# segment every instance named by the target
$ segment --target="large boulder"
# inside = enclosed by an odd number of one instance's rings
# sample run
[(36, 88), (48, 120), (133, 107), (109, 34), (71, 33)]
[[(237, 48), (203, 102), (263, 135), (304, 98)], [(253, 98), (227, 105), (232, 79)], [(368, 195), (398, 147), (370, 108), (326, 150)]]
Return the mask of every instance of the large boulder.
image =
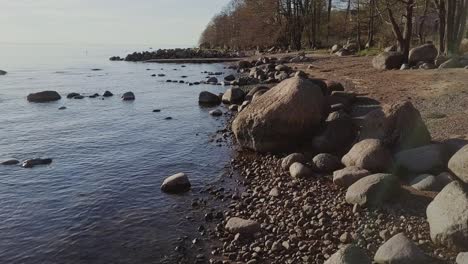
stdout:
[(306, 79), (295, 77), (282, 82), (277, 85), (255, 100), (245, 109), (237, 115), (232, 124), (232, 129), (239, 144), (243, 147), (251, 149), (260, 152), (276, 152), (286, 150), (294, 147), (315, 132), (321, 121), (324, 101), (322, 93), (318, 87)]
[(448, 166), (449, 170), (450, 170), (462, 181), (468, 184), (468, 145), (466, 145), (452, 156), (449, 161)]
[(436, 47), (432, 44), (431, 43), (429, 44), (425, 44), (414, 48), (409, 51), (409, 55), (408, 60), (411, 65), (415, 65), (419, 62), (429, 62), (433, 63), (436, 58), (438, 55), (438, 51)]
[(239, 104), (243, 102), (244, 100), (245, 94), (243, 90), (239, 88), (231, 88), (226, 90), (222, 97), (222, 102), (226, 104)]
[(269, 88), (264, 86), (258, 86), (254, 88), (249, 91), (245, 97), (245, 100), (252, 100), (254, 95), (258, 92), (262, 92), (264, 93), (269, 90)]
[(178, 173), (169, 177), (164, 180), (161, 186), (161, 190), (168, 193), (180, 193), (188, 191), (190, 189), (191, 185), (188, 178), (186, 174), (182, 173)]
[(353, 184), (349, 187), (346, 193), (346, 202), (352, 204), (356, 204), (360, 206), (380, 206), (385, 202), (395, 197), (399, 194), (400, 189), (400, 185), (399, 181), (397, 177), (391, 174), (375, 174), (364, 177)]
[(233, 217), (229, 218), (225, 226), (226, 230), (233, 234), (237, 234), (252, 235), (260, 231), (260, 224), (254, 220), (250, 220), (237, 217)]
[(380, 264), (388, 264), (392, 263), (399, 264), (425, 264), (430, 262), (429, 257), (426, 256), (422, 250), (418, 248), (416, 244), (405, 236), (403, 233), (399, 233), (391, 238), (381, 246), (379, 248), (376, 253), (374, 258), (374, 262)]
[(446, 186), (434, 199), (427, 208), (426, 212), (430, 230), (430, 234), (432, 241), (436, 244), (445, 246), (457, 250), (468, 250), (468, 191), (466, 186), (463, 186), (459, 181), (454, 181)]
[(445, 170), (448, 159), (444, 149), (442, 145), (435, 144), (428, 145), (416, 148), (404, 150), (396, 154), (394, 158), (395, 162), (395, 168), (399, 171), (415, 173), (428, 173), (433, 172), (437, 173), (441, 172)]
[(202, 91), (199, 95), (199, 104), (204, 105), (217, 105), (221, 103), (221, 100), (219, 96), (210, 92), (206, 91)]
[(347, 167), (343, 169), (335, 171), (333, 174), (333, 180), (334, 184), (347, 188), (353, 184), (357, 181), (365, 177), (370, 175), (371, 173), (367, 170), (353, 166), (351, 167)]
[(61, 96), (55, 91), (41, 91), (43, 92), (33, 93), (32, 93), (27, 96), (27, 100), (30, 102), (35, 102), (40, 103), (47, 102), (56, 101), (61, 99)]
[(401, 69), (400, 68), (404, 61), (404, 57), (402, 53), (398, 52), (383, 52), (373, 58), (372, 63), (374, 68), (381, 70)]
[(326, 264), (371, 264), (372, 262), (370, 258), (369, 258), (364, 250), (356, 246), (350, 244), (345, 246), (340, 249), (329, 258), (325, 263)]
[(421, 146), (428, 145), (431, 140), (430, 134), (417, 109), (409, 101), (405, 101), (383, 106), (382, 109), (377, 109), (367, 114), (362, 123), (362, 128), (360, 132), (360, 140), (371, 138), (380, 139), (394, 151), (397, 152), (406, 149), (415, 148)]
[(390, 169), (392, 165), (392, 157), (390, 151), (384, 146), (380, 140), (376, 139), (366, 139), (361, 141), (354, 145), (351, 149), (342, 159), (342, 163), (347, 166), (354, 166), (374, 172), (384, 172)]

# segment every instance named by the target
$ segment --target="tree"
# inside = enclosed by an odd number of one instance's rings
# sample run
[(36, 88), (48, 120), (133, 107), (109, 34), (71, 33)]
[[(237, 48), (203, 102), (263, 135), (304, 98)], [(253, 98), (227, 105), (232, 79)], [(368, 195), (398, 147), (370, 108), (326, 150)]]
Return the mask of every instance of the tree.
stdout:
[(460, 45), (465, 33), (468, 5), (468, 0), (447, 0), (447, 10), (446, 31), (446, 35), (447, 53), (451, 56), (459, 54), (460, 50)]

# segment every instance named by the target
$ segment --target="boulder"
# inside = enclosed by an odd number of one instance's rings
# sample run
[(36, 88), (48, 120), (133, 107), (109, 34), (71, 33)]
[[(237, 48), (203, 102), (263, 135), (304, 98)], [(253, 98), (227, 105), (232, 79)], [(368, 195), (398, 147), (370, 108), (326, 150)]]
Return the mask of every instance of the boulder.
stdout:
[[(338, 111), (330, 114), (325, 122), (324, 129), (319, 135), (313, 138), (312, 142), (312, 146), (314, 150), (318, 152), (335, 153), (341, 153), (348, 150), (350, 146), (354, 140), (356, 136), (356, 128), (354, 125), (350, 116), (342, 111)], [(334, 113), (340, 113), (335, 115)]]
[(267, 92), (267, 90), (262, 90), (258, 91), (253, 95), (252, 100), (253, 101), (254, 101)]
[(429, 62), (433, 63), (436, 58), (438, 55), (438, 51), (434, 44), (425, 44), (414, 48), (410, 50), (408, 59), (410, 64), (411, 65), (415, 65), (419, 62)]
[(347, 188), (353, 184), (357, 181), (365, 177), (370, 175), (371, 173), (367, 170), (353, 166), (351, 167), (347, 167), (343, 169), (335, 171), (333, 174), (333, 180), (334, 184)]
[(431, 172), (438, 173), (445, 170), (448, 159), (444, 149), (441, 145), (437, 144), (428, 145), (416, 148), (404, 150), (396, 154), (394, 158), (395, 163), (394, 164), (397, 171), (416, 173), (429, 173)]
[(410, 186), (415, 189), (421, 191), (437, 191), (439, 186), (436, 177), (432, 175), (428, 174), (423, 174), (418, 176), (410, 182)]
[(360, 206), (381, 206), (385, 202), (399, 195), (399, 192), (401, 188), (399, 181), (397, 177), (391, 174), (374, 174), (365, 177), (357, 181), (349, 187), (346, 193), (346, 202), (352, 204), (356, 204)]
[(232, 81), (233, 81), (237, 78), (233, 75), (229, 75), (225, 77), (224, 76), (224, 80), (229, 82)]
[(224, 228), (232, 234), (251, 235), (253, 235), (260, 231), (261, 227), (259, 223), (253, 220), (243, 219), (239, 217), (233, 217), (229, 218)]
[(221, 100), (219, 96), (210, 92), (206, 91), (202, 91), (199, 95), (199, 104), (204, 105), (217, 105), (221, 103)]
[(297, 162), (301, 163), (305, 163), (306, 161), (306, 159), (304, 155), (300, 153), (293, 153), (282, 159), (282, 161), (281, 165), (284, 170), (289, 170), (289, 168), (292, 164)]
[(209, 84), (216, 84), (218, 83), (218, 79), (215, 77), (212, 77), (208, 78), (206, 82)]
[(342, 159), (342, 163), (347, 166), (354, 166), (374, 172), (384, 172), (391, 168), (392, 164), (392, 157), (390, 151), (384, 146), (380, 140), (376, 139), (366, 139), (361, 141), (354, 145), (351, 149)]
[(22, 166), (24, 168), (32, 168), (37, 165), (48, 165), (52, 163), (52, 159), (48, 158), (44, 159), (40, 158), (35, 158), (37, 159), (31, 159), (23, 161)]
[(400, 69), (404, 61), (404, 57), (402, 53), (398, 52), (383, 52), (373, 58), (372, 63), (373, 67), (377, 69), (382, 70)]
[(265, 92), (269, 90), (269, 88), (264, 86), (258, 86), (254, 88), (249, 91), (245, 97), (245, 100), (252, 100), (253, 96), (258, 92), (260, 91), (264, 91)]
[(0, 77), (1, 75), (5, 75), (8, 73), (6, 71), (0, 70)]
[(15, 159), (8, 159), (10, 160), (5, 160), (0, 162), (1, 165), (14, 165), (19, 164), (19, 161)]
[(105, 91), (103, 95), (103, 97), (109, 97), (113, 96), (113, 93), (109, 91)]
[(30, 102), (35, 102), (40, 103), (47, 102), (56, 101), (61, 99), (61, 96), (55, 91), (42, 91), (44, 92), (32, 93), (27, 96), (27, 100)]
[(121, 98), (122, 98), (123, 101), (131, 101), (135, 100), (135, 96), (133, 92), (127, 92), (123, 94)]
[(468, 264), (468, 252), (462, 252), (458, 254), (456, 260), (456, 264)]
[(79, 95), (81, 94), (73, 92), (68, 94), (67, 95), (67, 99), (71, 99), (77, 96), (81, 96)]
[(216, 109), (209, 112), (209, 114), (213, 116), (222, 116), (223, 114), (223, 113), (220, 109)]
[(451, 172), (459, 179), (464, 182), (468, 184), (468, 145), (466, 145), (453, 155), (450, 159), (448, 163), (448, 167)]
[(178, 173), (169, 177), (164, 180), (161, 186), (161, 190), (164, 192), (169, 193), (180, 193), (188, 191), (190, 189), (191, 185), (188, 178), (186, 174), (182, 173)]
[(339, 169), (343, 167), (343, 166), (339, 158), (333, 155), (326, 153), (322, 153), (317, 155), (313, 158), (312, 162), (314, 166), (314, 169), (316, 169), (320, 172), (328, 173)]
[(314, 175), (312, 170), (308, 167), (298, 162), (294, 162), (289, 168), (289, 170), (291, 177), (298, 179), (307, 178), (311, 177)]
[(430, 144), (431, 138), (430, 134), (417, 109), (408, 101), (383, 106), (382, 109), (376, 109), (366, 115), (362, 123), (362, 128), (360, 132), (360, 140), (371, 138), (382, 140), (384, 144), (390, 147), (393, 151), (397, 152), (406, 149), (414, 148)]
[(250, 104), (248, 108), (238, 114), (234, 120), (232, 125), (232, 129), (238, 142), (242, 147), (252, 149), (259, 152), (276, 152), (290, 149), (314, 133), (321, 123), (324, 100), (322, 94), (319, 88), (306, 79), (295, 77), (283, 82), (275, 86)]
[(442, 245), (455, 250), (468, 250), (468, 191), (466, 186), (463, 186), (459, 181), (454, 181), (446, 186), (434, 199), (427, 208), (426, 213), (430, 229), (430, 235), (433, 242), (437, 245)]
[(243, 102), (244, 100), (245, 94), (243, 90), (239, 88), (228, 88), (222, 97), (222, 102), (226, 104), (239, 104)]
[(346, 245), (340, 249), (329, 258), (325, 263), (326, 264), (371, 264), (372, 262), (370, 258), (369, 258), (364, 250), (354, 245), (348, 244), (350, 245)]
[(388, 264), (392, 263), (399, 264), (425, 264), (430, 262), (430, 258), (426, 256), (422, 250), (418, 248), (416, 244), (405, 236), (403, 233), (399, 233), (391, 238), (381, 246), (379, 248), (376, 253), (374, 258), (374, 262), (380, 264)]

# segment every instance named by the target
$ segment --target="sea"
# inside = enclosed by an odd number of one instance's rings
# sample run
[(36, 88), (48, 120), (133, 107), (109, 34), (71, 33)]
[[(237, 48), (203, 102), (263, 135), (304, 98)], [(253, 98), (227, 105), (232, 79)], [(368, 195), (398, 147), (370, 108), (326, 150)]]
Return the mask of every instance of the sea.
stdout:
[[(0, 44), (0, 69), (9, 73), (0, 77), (0, 160), (15, 159), (22, 161), (33, 158), (53, 158), (53, 164), (26, 169), (19, 166), (0, 166), (0, 263), (160, 263), (172, 253), (181, 237), (189, 237), (196, 232), (197, 225), (190, 221), (191, 202), (204, 187), (221, 179), (225, 173), (225, 168), (231, 157), (231, 149), (212, 140), (217, 131), (224, 126), (224, 117), (211, 117), (208, 112), (213, 109), (198, 106), (198, 95), (203, 89), (215, 93), (223, 92), (227, 87), (212, 85), (193, 85), (169, 82), (165, 80), (201, 81), (207, 77), (205, 71), (230, 73), (223, 64), (166, 64), (123, 62), (112, 62), (107, 59), (114, 55), (122, 56), (137, 50), (149, 50), (147, 46), (133, 47), (51, 44)], [(159, 187), (166, 177), (181, 172), (187, 173), (192, 184), (192, 191), (181, 195), (170, 195), (162, 192)], [(45, 90), (57, 91), (63, 97), (59, 101), (47, 103), (30, 103), (25, 99), (28, 94)], [(103, 94), (107, 89), (115, 95), (109, 98), (66, 99), (66, 94), (73, 92), (89, 95), (96, 93)], [(137, 100), (129, 102), (122, 101), (120, 96), (127, 91), (133, 91)], [(165, 74), (165, 77), (152, 77), (153, 74)]]

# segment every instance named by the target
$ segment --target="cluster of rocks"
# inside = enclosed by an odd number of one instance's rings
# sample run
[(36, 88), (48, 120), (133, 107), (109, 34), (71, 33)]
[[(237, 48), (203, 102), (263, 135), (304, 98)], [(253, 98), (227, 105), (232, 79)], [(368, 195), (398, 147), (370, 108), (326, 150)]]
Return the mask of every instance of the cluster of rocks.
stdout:
[(428, 43), (414, 48), (410, 50), (407, 64), (404, 61), (404, 57), (402, 53), (397, 51), (396, 46), (392, 46), (385, 49), (385, 51), (374, 58), (372, 63), (375, 68), (383, 70), (398, 69), (404, 70), (411, 69), (423, 69), (427, 70), (432, 69), (463, 68), (468, 66), (468, 55), (448, 57), (443, 55), (439, 55), (437, 48), (432, 43)]
[[(135, 62), (138, 61), (145, 61), (155, 59), (170, 59), (203, 58), (232, 58), (239, 57), (240, 54), (236, 52), (215, 50), (192, 48), (183, 49), (177, 48), (179, 49), (159, 49), (155, 51), (135, 52), (126, 56), (123, 60)], [(112, 60), (122, 60), (120, 57), (115, 56), (110, 58)]]
[[(35, 159), (30, 159), (24, 160), (21, 164), (21, 166), (24, 168), (33, 168), (34, 166), (41, 165), (48, 165), (52, 163), (52, 159), (48, 158), (33, 158)], [(20, 164), (20, 161), (15, 159), (8, 159), (10, 160), (5, 160), (1, 162), (0, 163), (2, 165), (8, 166)]]
[[(41, 103), (56, 101), (60, 100), (62, 97), (58, 92), (54, 91), (41, 91), (43, 92), (32, 93), (27, 96), (27, 100), (30, 102)], [(75, 92), (73, 92), (66, 95), (67, 99), (76, 99), (78, 100), (86, 98), (84, 97), (92, 98), (96, 98), (101, 96), (98, 92), (91, 95), (86, 96)], [(135, 100), (135, 96), (133, 92), (127, 92), (122, 95), (122, 100), (126, 101), (130, 101)], [(102, 99), (107, 97), (111, 97), (115, 94), (109, 91), (105, 91), (102, 95)], [(67, 108), (61, 107), (61, 110)]]
[(358, 46), (356, 42), (349, 41), (344, 45), (336, 44), (332, 46), (330, 50), (331, 54), (334, 54), (338, 56), (346, 56), (355, 55), (358, 50)]
[[(231, 260), (252, 263), (371, 263), (369, 252), (373, 255), (374, 263), (429, 263), (433, 261), (454, 261), (458, 252), (460, 260), (464, 255), (461, 251), (468, 251), (468, 146), (464, 140), (448, 140), (444, 142), (433, 142), (418, 110), (408, 101), (376, 107), (359, 116), (359, 96), (352, 92), (344, 92), (341, 85), (328, 80), (316, 80), (298, 76), (284, 81), (270, 89), (266, 89), (253, 100), (244, 93), (243, 103), (232, 123), (232, 130), (237, 142), (242, 148), (262, 153), (292, 153), (281, 160), (273, 155), (249, 157), (239, 156), (232, 166), (240, 171), (246, 190), (229, 207), (225, 220), (216, 226), (215, 236), (223, 242), (222, 247), (214, 249), (212, 253)], [(236, 104), (242, 100), (238, 96), (234, 102), (232, 87), (226, 97), (207, 93), (200, 94), (200, 102)], [(420, 191), (426, 191), (436, 196), (432, 201)], [(417, 197), (425, 197), (424, 203), (416, 203)], [(340, 87), (338, 91), (330, 87)]]

